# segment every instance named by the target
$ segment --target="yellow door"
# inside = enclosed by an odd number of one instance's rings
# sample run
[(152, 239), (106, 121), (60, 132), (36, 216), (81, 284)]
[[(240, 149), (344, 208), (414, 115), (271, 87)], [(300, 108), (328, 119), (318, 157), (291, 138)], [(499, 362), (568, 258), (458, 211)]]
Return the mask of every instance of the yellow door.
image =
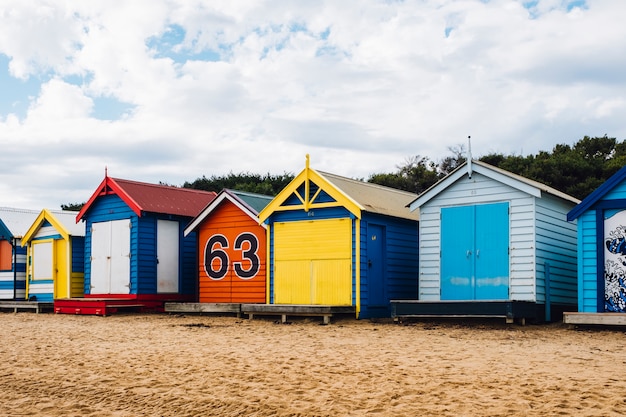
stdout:
[(67, 241), (60, 239), (54, 241), (54, 256), (55, 260), (53, 268), (54, 282), (54, 299), (63, 298), (68, 298), (71, 296), (70, 291), (70, 286), (68, 270), (68, 260)]
[(279, 304), (348, 305), (352, 305), (351, 236), (351, 219), (312, 220), (293, 222), (283, 222), (274, 224), (274, 257), (275, 261), (274, 278), (274, 303)]

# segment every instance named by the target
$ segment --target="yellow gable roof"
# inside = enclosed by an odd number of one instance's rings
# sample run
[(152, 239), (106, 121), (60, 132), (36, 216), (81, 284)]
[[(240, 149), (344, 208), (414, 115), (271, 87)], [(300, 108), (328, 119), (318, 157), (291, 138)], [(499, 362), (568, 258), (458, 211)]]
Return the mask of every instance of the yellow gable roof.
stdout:
[[(309, 166), (308, 154), (305, 169), (296, 176), (259, 214), (259, 219), (262, 223), (273, 213), (277, 211), (285, 211), (297, 209), (308, 211), (312, 209), (343, 206), (357, 218), (362, 218), (362, 211), (415, 220), (419, 220), (418, 212), (412, 212), (407, 208), (408, 204), (416, 198), (416, 194), (323, 172), (316, 171)], [(317, 202), (316, 197), (323, 191), (335, 200), (334, 202)], [(294, 194), (301, 204), (293, 205), (282, 205)], [(315, 195), (309, 195), (311, 181), (319, 188)], [(304, 195), (298, 191), (304, 184), (305, 190)]]

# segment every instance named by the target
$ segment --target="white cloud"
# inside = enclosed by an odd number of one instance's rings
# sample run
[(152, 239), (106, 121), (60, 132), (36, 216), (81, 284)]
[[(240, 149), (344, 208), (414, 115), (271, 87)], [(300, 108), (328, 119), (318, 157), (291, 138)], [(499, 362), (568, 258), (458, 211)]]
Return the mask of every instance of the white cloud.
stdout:
[[(86, 199), (101, 180), (106, 165), (111, 175), (138, 180), (179, 184), (199, 177), (244, 171), (262, 173), (298, 172), (304, 165), (304, 154), (310, 153), (313, 168), (355, 177), (392, 171), (409, 156), (418, 154), (436, 160), (448, 155), (448, 147), (464, 143), (470, 134), (475, 156), (491, 152), (528, 153), (550, 149), (557, 143), (572, 143), (585, 135), (626, 136), (622, 120), (626, 91), (622, 69), (625, 63), (626, 5), (608, 0), (587, 0), (586, 5), (558, 0), (539, 0), (529, 9), (522, 0), (458, 0), (329, 2), (252, 2), (169, 0), (66, 2), (5, 0), (0, 7), (0, 52), (10, 58), (8, 72), (15, 79), (40, 79), (41, 87), (38, 95), (21, 99), (30, 103), (25, 117), (0, 113), (0, 183), (0, 205), (26, 204), (51, 206)], [(101, 96), (129, 106), (121, 118), (112, 121), (98, 120), (94, 103)], [(8, 186), (24, 177), (30, 185)], [(44, 176), (46, 193), (37, 185)], [(158, 44), (160, 38), (175, 44)]]

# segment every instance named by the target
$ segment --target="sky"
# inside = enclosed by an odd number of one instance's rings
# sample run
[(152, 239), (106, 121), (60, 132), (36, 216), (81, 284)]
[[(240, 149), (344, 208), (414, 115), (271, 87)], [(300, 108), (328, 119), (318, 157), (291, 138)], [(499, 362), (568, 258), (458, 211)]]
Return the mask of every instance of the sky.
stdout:
[(367, 178), (374, 173), (391, 173), (413, 156), (426, 157), (436, 162), (452, 154), (449, 149), (470, 144), (474, 158), (491, 153), (525, 155), (552, 150), (555, 144), (573, 144), (585, 136), (626, 137), (626, 2), (609, 0), (366, 0), (353, 1), (123, 0), (0, 0), (0, 206), (39, 209), (87, 201), (105, 176), (146, 182), (179, 185), (198, 178), (243, 173), (280, 175), (300, 173), (309, 154), (311, 168), (353, 178)]

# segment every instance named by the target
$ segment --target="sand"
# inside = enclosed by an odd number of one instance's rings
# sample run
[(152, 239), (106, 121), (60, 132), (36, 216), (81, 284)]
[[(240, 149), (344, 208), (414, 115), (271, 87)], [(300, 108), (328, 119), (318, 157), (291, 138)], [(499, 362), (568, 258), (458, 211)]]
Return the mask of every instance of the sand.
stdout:
[(107, 317), (22, 313), (0, 313), (0, 416), (417, 416), (544, 416), (548, 415), (615, 416), (626, 414), (626, 335), (623, 329), (574, 329), (562, 324), (538, 325), (507, 325), (500, 321), (437, 321), (396, 324), (389, 320), (380, 321), (339, 319), (324, 327), (319, 319), (296, 318), (289, 324), (276, 324), (272, 318), (250, 320), (233, 317), (155, 314), (120, 314)]

